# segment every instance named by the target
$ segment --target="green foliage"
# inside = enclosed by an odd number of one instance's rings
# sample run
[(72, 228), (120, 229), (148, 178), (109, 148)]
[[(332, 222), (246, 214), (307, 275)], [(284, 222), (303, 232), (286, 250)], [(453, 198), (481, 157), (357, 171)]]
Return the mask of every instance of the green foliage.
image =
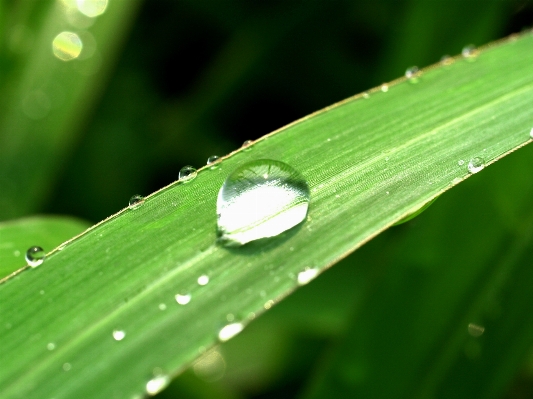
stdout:
[[(174, 184), (150, 196), (139, 209), (123, 211), (51, 255), (43, 266), (25, 271), (0, 286), (1, 392), (5, 397), (137, 397), (154, 373), (175, 374), (194, 364), (159, 395), (163, 398), (326, 397), (531, 397), (533, 379), (530, 258), (533, 226), (529, 204), (533, 188), (531, 148), (527, 147), (468, 179), (410, 222), (387, 230), (315, 280), (279, 302), (296, 288), (296, 274), (310, 266), (321, 270), (468, 176), (466, 163), (477, 155), (489, 164), (527, 141), (531, 124), (531, 35), (482, 52), (473, 63), (460, 59), (445, 67), (424, 71), (416, 84), (401, 82), (371, 93), (369, 99), (356, 98), (304, 120), (257, 143), (250, 151), (231, 154), (217, 170), (204, 169), (190, 184)], [(484, 43), (520, 29), (532, 11), (530, 2), (434, 2), (420, 1), (252, 3), (197, 0), (144, 2), (123, 51), (119, 50), (136, 9), (136, 2), (110, 1), (107, 12), (79, 27), (66, 16), (68, 1), (0, 2), (0, 218), (6, 220), (35, 213), (62, 213), (97, 221), (124, 207), (132, 193), (150, 193), (175, 180), (183, 164), (201, 165), (213, 152), (220, 155), (315, 110), (399, 76), (409, 64), (428, 65), (470, 43)], [(312, 189), (310, 219), (277, 239), (230, 250), (215, 245), (215, 196), (225, 176), (244, 161), (266, 157), (288, 162), (306, 177)], [(0, 223), (0, 268), (4, 277), (20, 265), (26, 246), (37, 244), (50, 249), (78, 233), (86, 224), (75, 219), (40, 217)], [(95, 39), (98, 54), (65, 63), (52, 57), (50, 42), (60, 30), (72, 30)], [(232, 321), (250, 322), (250, 326), (230, 342), (211, 348), (221, 327)], [(173, 298), (177, 292), (193, 293), (190, 304), (179, 306)], [(212, 278), (207, 286), (199, 286), (195, 279), (204, 272)], [(127, 332), (122, 341), (112, 339), (115, 328)]]

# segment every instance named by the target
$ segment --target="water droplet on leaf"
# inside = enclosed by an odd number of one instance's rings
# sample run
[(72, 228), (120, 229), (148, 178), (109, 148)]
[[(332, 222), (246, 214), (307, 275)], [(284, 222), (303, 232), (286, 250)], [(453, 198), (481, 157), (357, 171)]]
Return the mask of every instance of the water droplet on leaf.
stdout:
[(114, 339), (117, 341), (120, 341), (124, 339), (126, 335), (125, 331), (121, 330), (114, 330), (112, 334)]
[(473, 45), (468, 45), (463, 48), (461, 53), (463, 57), (469, 60), (475, 60), (479, 53), (479, 50)]
[(208, 284), (209, 282), (209, 277), (205, 274), (198, 277), (197, 282), (199, 285), (204, 286)]
[(189, 303), (191, 299), (191, 295), (189, 294), (176, 294), (175, 297), (176, 302), (181, 305), (185, 305)]
[(533, 139), (533, 127), (530, 132), (530, 138)]
[(147, 382), (146, 387), (146, 393), (151, 396), (155, 395), (163, 390), (163, 389), (167, 387), (170, 381), (169, 377), (165, 375), (158, 375), (153, 378)]
[(51, 343), (53, 342), (47, 344), (47, 349), (50, 351), (54, 350), (56, 347), (55, 343)]
[(213, 168), (216, 166), (212, 164), (214, 164), (219, 160), (219, 156), (215, 155), (211, 155), (207, 160), (207, 165), (212, 165), (211, 168)]
[(483, 159), (479, 157), (474, 157), (476, 158), (471, 159), (468, 164), (468, 171), (473, 174), (478, 172), (482, 170), (484, 167), (484, 161)]
[(227, 341), (232, 338), (243, 330), (244, 327), (242, 323), (232, 323), (223, 327), (219, 332), (218, 336), (219, 340), (223, 342)]
[(298, 273), (297, 280), (298, 284), (300, 285), (304, 285), (308, 283), (315, 278), (318, 274), (318, 269), (314, 268), (307, 268), (302, 271)]
[(44, 251), (41, 247), (37, 246), (33, 246), (27, 250), (25, 257), (27, 264), (33, 268), (40, 266), (44, 261), (46, 255)]
[(405, 73), (405, 77), (412, 83), (417, 83), (419, 78), (421, 74), (421, 72), (417, 66), (413, 66), (413, 67), (408, 68)]
[(251, 140), (247, 140), (243, 142), (242, 147), (242, 148), (246, 148), (251, 146), (253, 143), (253, 141)]
[(381, 91), (384, 92), (388, 92), (389, 88), (390, 87), (386, 84), (382, 84), (381, 87)]
[(187, 165), (189, 166), (185, 166), (180, 170), (179, 175), (179, 180), (184, 182), (188, 182), (194, 179), (197, 175), (197, 171), (194, 167)]
[(141, 206), (144, 202), (145, 201), (143, 196), (139, 195), (134, 195), (130, 198), (129, 203), (129, 208), (131, 209), (135, 209)]
[(304, 221), (307, 213), (310, 197), (309, 188), (306, 181), (294, 168), (280, 161), (261, 159), (244, 164), (230, 174), (219, 191), (217, 202), (218, 228), (219, 238), (222, 243), (229, 246), (236, 246), (245, 244), (251, 241), (263, 238), (276, 236)]

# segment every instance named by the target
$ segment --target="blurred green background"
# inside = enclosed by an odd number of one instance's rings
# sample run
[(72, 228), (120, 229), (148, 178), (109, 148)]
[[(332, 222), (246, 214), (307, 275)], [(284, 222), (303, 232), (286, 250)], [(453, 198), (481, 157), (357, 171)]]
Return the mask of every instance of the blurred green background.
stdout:
[[(407, 67), (433, 65), (445, 54), (456, 55), (467, 44), (481, 45), (527, 28), (533, 23), (533, 2), (524, 0), (447, 1), (427, 0), (320, 1), (148, 0), (110, 0), (106, 12), (94, 19), (74, 14), (75, 0), (0, 0), (0, 221), (41, 213), (72, 215), (95, 223), (125, 207), (132, 194), (148, 194), (176, 180), (183, 165), (203, 166), (210, 155), (225, 155), (249, 139), (255, 139), (323, 107), (403, 75)], [(496, 165), (493, 171), (448, 193), (419, 218), (389, 231), (267, 313), (234, 340), (206, 354), (201, 362), (174, 382), (161, 396), (165, 398), (398, 397), (481, 397), (482, 387), (495, 379), (490, 370), (479, 370), (471, 376), (480, 386), (464, 394), (446, 390), (461, 382), (462, 368), (482, 353), (478, 340), (460, 344), (464, 358), (438, 379), (444, 381), (436, 394), (413, 393), (422, 360), (413, 361), (413, 370), (401, 363), (410, 357), (411, 336), (406, 329), (393, 334), (387, 327), (391, 321), (373, 319), (373, 309), (401, 324), (405, 316), (394, 309), (417, 309), (417, 301), (424, 301), (423, 292), (449, 267), (470, 268), (475, 252), (479, 263), (503, 256), (514, 231), (530, 231), (523, 211), (533, 192), (531, 178), (508, 179), (505, 167)], [(533, 398), (533, 356), (519, 360), (493, 356), (489, 362), (508, 365), (493, 372), (501, 376), (493, 397)], [(65, 63), (52, 56), (51, 39), (62, 30), (77, 32), (85, 43), (80, 58)], [(376, 347), (368, 353), (390, 353), (370, 370), (365, 368), (358, 342)], [(530, 168), (531, 150), (525, 149), (504, 162)], [(475, 250), (462, 244), (474, 235), (479, 241)], [(502, 216), (487, 229), (486, 213)], [(494, 181), (504, 184), (506, 193), (490, 191)], [(517, 272), (509, 282), (531, 281)], [(475, 203), (481, 192), (494, 200)], [(368, 343), (368, 333), (385, 345)], [(358, 352), (342, 360), (347, 347)], [(412, 288), (421, 286), (420, 298), (414, 298)], [(475, 285), (476, 275), (463, 277)], [(517, 374), (516, 363), (526, 363)], [(374, 294), (383, 288), (389, 296)], [(432, 363), (426, 347), (427, 365)], [(436, 320), (427, 320), (441, 330)], [(530, 297), (507, 300), (529, 301)], [(396, 307), (382, 308), (392, 301)], [(368, 328), (356, 329), (360, 322)]]

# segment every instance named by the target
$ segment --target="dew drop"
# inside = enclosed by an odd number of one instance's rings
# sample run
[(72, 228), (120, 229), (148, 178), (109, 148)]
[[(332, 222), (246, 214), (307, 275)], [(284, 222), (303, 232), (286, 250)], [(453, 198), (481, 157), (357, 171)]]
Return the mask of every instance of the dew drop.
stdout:
[(46, 344), (48, 345), (46, 346), (49, 351), (53, 351), (56, 347), (55, 343), (49, 342), (51, 343)]
[(533, 127), (530, 132), (530, 138), (533, 139)]
[(121, 330), (114, 330), (112, 333), (113, 338), (117, 341), (120, 341), (124, 339), (126, 335), (125, 331)]
[(243, 245), (251, 241), (263, 238), (276, 236), (304, 221), (308, 210), (310, 195), (308, 184), (302, 176), (292, 167), (282, 162), (266, 159), (252, 161), (241, 166), (227, 177), (219, 192), (217, 202), (218, 228), (219, 239), (224, 245), (231, 246)]
[(72, 365), (69, 363), (64, 363), (62, 367), (64, 371), (70, 371), (72, 369)]
[(130, 209), (134, 209), (138, 208), (143, 204), (145, 200), (143, 196), (139, 195), (134, 195), (130, 198), (129, 203), (129, 207)]
[(219, 156), (215, 155), (211, 155), (207, 160), (207, 165), (211, 165), (211, 168), (215, 168), (216, 166), (212, 164), (214, 164), (219, 160)]
[(45, 253), (43, 249), (41, 247), (37, 246), (33, 246), (26, 251), (25, 258), (27, 264), (33, 268), (40, 266), (44, 261), (45, 259)]
[(476, 337), (476, 338), (480, 336), (484, 333), (485, 329), (483, 326), (477, 325), (473, 323), (470, 323), (468, 326), (468, 332), (471, 336)]
[(468, 164), (468, 171), (473, 174), (478, 172), (482, 170), (484, 167), (484, 161), (483, 159), (479, 157), (474, 157), (476, 158), (471, 159)]
[(421, 74), (421, 72), (417, 66), (413, 66), (409, 68), (408, 68), (405, 73), (405, 77), (412, 83), (417, 83)]
[(175, 297), (176, 302), (181, 305), (185, 305), (189, 303), (191, 300), (191, 294), (176, 294)]
[(381, 91), (384, 92), (388, 92), (389, 88), (388, 84), (382, 84), (381, 87)]
[(448, 55), (443, 55), (440, 60), (441, 63), (446, 66), (452, 64), (454, 62), (453, 58)]
[(199, 285), (204, 286), (208, 284), (209, 282), (209, 277), (205, 274), (198, 277), (197, 282)]
[(155, 395), (160, 392), (165, 388), (167, 387), (170, 381), (170, 378), (166, 375), (158, 375), (153, 378), (147, 382), (146, 387), (146, 393), (151, 396)]
[(473, 60), (478, 56), (479, 52), (479, 50), (473, 45), (468, 45), (463, 48), (461, 53), (463, 57), (469, 60)]
[(248, 140), (244, 141), (241, 148), (246, 148), (250, 147), (253, 143), (253, 141), (251, 140)]
[(297, 280), (298, 284), (300, 285), (304, 285), (308, 283), (315, 278), (318, 274), (318, 269), (314, 268), (307, 268), (302, 271), (298, 273)]
[(364, 99), (369, 99), (370, 97), (370, 96), (368, 92), (364, 92), (363, 91), (362, 96)]
[(54, 39), (52, 43), (52, 49), (55, 56), (59, 59), (63, 61), (69, 61), (77, 58), (80, 54), (82, 50), (83, 45), (81, 40), (79, 36), (72, 32), (65, 31), (58, 34)]
[(163, 311), (164, 309), (165, 311), (167, 307), (165, 303), (160, 303), (158, 306), (159, 309)]
[(194, 167), (187, 165), (189, 166), (184, 166), (179, 172), (179, 180), (184, 182), (188, 182), (193, 180), (197, 175), (197, 171)]
[(232, 338), (242, 331), (244, 327), (242, 323), (232, 323), (225, 326), (219, 331), (218, 337), (221, 342), (225, 342)]

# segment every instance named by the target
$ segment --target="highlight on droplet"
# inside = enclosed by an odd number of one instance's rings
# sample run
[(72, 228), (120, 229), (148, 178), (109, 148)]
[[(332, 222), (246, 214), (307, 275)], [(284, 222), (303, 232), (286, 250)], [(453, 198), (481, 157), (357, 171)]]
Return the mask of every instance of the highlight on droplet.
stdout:
[(53, 39), (52, 46), (53, 54), (59, 59), (63, 61), (69, 61), (77, 58), (81, 53), (83, 46), (82, 42), (79, 36), (72, 32), (65, 31), (60, 33)]

